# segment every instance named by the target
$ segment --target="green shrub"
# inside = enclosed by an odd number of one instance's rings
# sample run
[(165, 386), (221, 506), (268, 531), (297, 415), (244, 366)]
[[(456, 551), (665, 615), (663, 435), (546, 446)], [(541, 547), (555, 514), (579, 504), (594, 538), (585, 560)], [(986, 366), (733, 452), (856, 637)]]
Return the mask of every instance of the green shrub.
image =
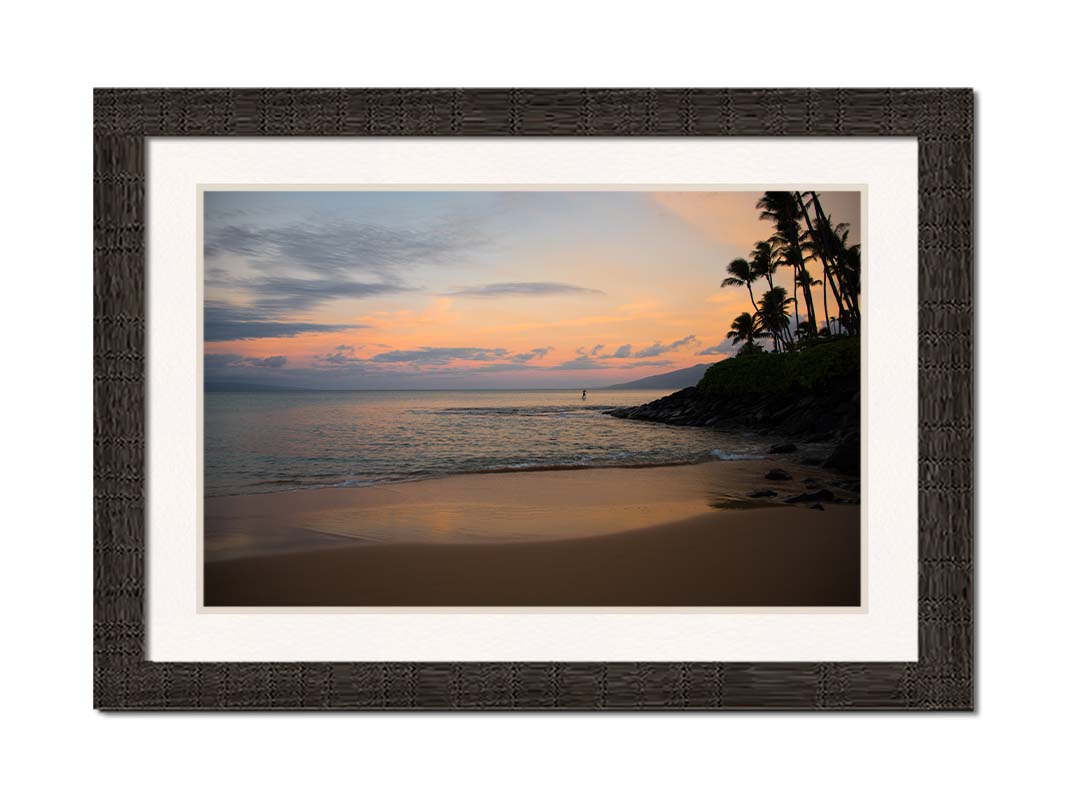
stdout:
[(726, 359), (710, 366), (697, 387), (700, 392), (710, 394), (781, 394), (818, 389), (829, 381), (852, 374), (860, 375), (860, 337), (841, 337), (822, 341), (812, 340), (796, 352), (784, 353), (755, 353)]

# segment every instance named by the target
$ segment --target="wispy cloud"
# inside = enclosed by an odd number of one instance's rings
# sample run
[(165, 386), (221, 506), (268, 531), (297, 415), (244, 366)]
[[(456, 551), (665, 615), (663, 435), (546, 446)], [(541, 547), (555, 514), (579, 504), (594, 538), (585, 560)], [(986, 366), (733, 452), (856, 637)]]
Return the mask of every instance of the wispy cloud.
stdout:
[(505, 348), (453, 347), (422, 347), (414, 349), (384, 351), (367, 358), (356, 357), (351, 346), (339, 345), (334, 351), (313, 355), (314, 366), (318, 368), (355, 368), (361, 371), (391, 369), (431, 369), (435, 375), (444, 375), (453, 371), (482, 372), (525, 370), (544, 372), (614, 369), (637, 369), (647, 367), (669, 366), (671, 361), (642, 359), (620, 363), (608, 363), (603, 356), (596, 357), (583, 353), (562, 363), (548, 366), (534, 363), (544, 358), (552, 351), (553, 347), (541, 347), (522, 352), (512, 352)]
[(455, 360), (466, 361), (487, 361), (499, 359), (508, 355), (508, 351), (502, 348), (449, 347), (424, 347), (412, 350), (396, 350), (379, 353), (368, 360), (377, 363), (401, 363), (417, 365), (445, 365)]
[(542, 359), (555, 348), (550, 347), (544, 347), (540, 348), (535, 348), (527, 352), (515, 354), (511, 356), (511, 361), (524, 364), (536, 359)]
[(658, 356), (690, 346), (695, 346), (699, 345), (695, 335), (691, 334), (667, 344), (658, 341), (642, 348), (635, 349), (633, 345), (628, 343), (618, 347), (611, 353), (602, 352), (603, 345), (597, 345), (591, 353), (602, 359), (643, 359)]
[(369, 327), (361, 324), (329, 324), (281, 320), (277, 318), (282, 312), (263, 308), (241, 306), (219, 301), (209, 301), (204, 303), (204, 339), (208, 342), (234, 341), (264, 338), (287, 338), (306, 333), (325, 333)]
[(272, 226), (223, 225), (205, 230), (205, 257), (211, 259), (227, 253), (242, 256), (262, 265), (282, 265), (302, 268), (313, 272), (339, 274), (359, 270), (390, 274), (397, 270), (424, 264), (440, 264), (459, 258), (481, 242), (469, 225), (440, 224), (420, 229), (388, 226), (341, 218), (326, 219)]
[(697, 355), (717, 355), (722, 354), (727, 355), (731, 355), (735, 352), (736, 348), (735, 344), (728, 338), (724, 338), (719, 344), (705, 348), (697, 353)]
[(671, 361), (659, 360), (652, 361), (644, 360), (621, 364), (615, 363), (609, 363), (602, 358), (595, 358), (589, 355), (580, 355), (575, 358), (550, 368), (557, 371), (578, 370), (630, 369), (665, 366), (671, 365)]
[(467, 287), (449, 293), (458, 296), (488, 298), (506, 296), (540, 296), (604, 294), (601, 290), (583, 287), (566, 283), (548, 282), (506, 282)]
[(265, 311), (290, 312), (308, 310), (331, 300), (371, 297), (415, 291), (415, 288), (396, 281), (382, 281), (366, 282), (334, 277), (271, 276), (235, 282), (229, 285), (250, 293), (254, 299), (253, 306)]
[(273, 369), (283, 368), (289, 360), (286, 356), (278, 355), (262, 358), (252, 358), (243, 356), (239, 354), (229, 354), (209, 353), (204, 355), (204, 366), (206, 370), (212, 370), (226, 368), (257, 367), (263, 367)]
[(668, 344), (664, 344), (658, 341), (651, 345), (640, 350), (633, 354), (633, 358), (646, 358), (661, 355), (665, 353), (674, 351), (684, 347), (697, 344), (696, 336), (691, 334), (683, 338)]
[[(272, 226), (218, 225), (206, 227), (204, 251), (211, 286), (234, 290), (249, 298), (250, 305), (286, 314), (313, 309), (332, 300), (370, 297), (416, 291), (403, 275), (421, 266), (438, 266), (462, 260), (481, 243), (469, 224), (439, 224), (419, 229), (385, 226), (345, 219), (324, 219)], [(234, 272), (224, 256), (243, 258), (248, 269)]]

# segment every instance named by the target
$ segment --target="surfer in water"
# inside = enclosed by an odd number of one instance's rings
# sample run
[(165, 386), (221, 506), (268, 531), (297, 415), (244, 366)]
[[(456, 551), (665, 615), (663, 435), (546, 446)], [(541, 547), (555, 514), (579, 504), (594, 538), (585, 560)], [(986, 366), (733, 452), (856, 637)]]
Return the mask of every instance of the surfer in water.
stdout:
[(586, 389), (583, 389), (581, 398), (584, 402), (585, 401), (587, 397), (587, 393)]

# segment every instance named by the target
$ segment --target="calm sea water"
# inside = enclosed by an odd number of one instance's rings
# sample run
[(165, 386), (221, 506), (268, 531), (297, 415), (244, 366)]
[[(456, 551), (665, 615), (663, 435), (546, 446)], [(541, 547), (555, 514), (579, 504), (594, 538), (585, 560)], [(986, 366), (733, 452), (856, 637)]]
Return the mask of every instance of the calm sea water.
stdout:
[(612, 418), (601, 412), (614, 407), (637, 405), (665, 395), (663, 390), (593, 391), (584, 403), (576, 391), (400, 391), (205, 393), (205, 486), (208, 497), (336, 486), (359, 486), (424, 479), (462, 473), (667, 464), (756, 457), (766, 451), (767, 442), (756, 437)]

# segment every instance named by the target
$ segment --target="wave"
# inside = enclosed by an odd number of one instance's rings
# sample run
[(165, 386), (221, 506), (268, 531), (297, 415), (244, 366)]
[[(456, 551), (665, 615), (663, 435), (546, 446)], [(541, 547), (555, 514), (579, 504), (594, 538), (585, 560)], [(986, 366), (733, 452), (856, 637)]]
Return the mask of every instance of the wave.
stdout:
[(553, 406), (481, 407), (460, 407), (436, 409), (412, 409), (407, 413), (430, 415), (498, 416), (550, 416), (564, 414), (591, 412), (601, 412), (616, 409), (618, 405), (559, 405)]
[[(650, 458), (634, 453), (597, 456), (578, 460), (551, 462), (521, 462), (462, 466), (438, 469), (416, 470), (373, 475), (347, 476), (319, 474), (257, 481), (247, 485), (255, 488), (252, 493), (268, 493), (331, 488), (357, 488), (414, 482), (464, 475), (568, 471), (599, 469), (638, 469), (673, 466), (685, 466), (720, 461), (734, 461), (760, 459), (764, 455), (756, 453), (727, 452), (717, 448), (688, 458)], [(225, 496), (231, 494), (243, 494), (247, 491), (213, 493), (208, 496)]]

